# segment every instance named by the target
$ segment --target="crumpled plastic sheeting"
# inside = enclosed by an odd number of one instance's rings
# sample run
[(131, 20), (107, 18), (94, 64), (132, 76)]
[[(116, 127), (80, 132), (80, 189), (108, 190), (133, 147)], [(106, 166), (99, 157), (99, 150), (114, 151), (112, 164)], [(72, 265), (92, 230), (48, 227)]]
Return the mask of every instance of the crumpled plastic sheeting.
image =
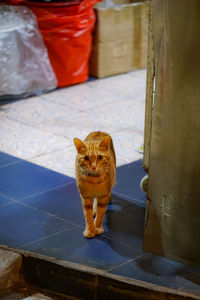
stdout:
[(0, 96), (5, 95), (36, 94), (53, 89), (57, 87), (57, 80), (49, 60), (48, 53), (40, 33), (38, 29), (37, 22), (33, 13), (27, 8), (22, 6), (17, 7), (6, 5), (0, 5)]

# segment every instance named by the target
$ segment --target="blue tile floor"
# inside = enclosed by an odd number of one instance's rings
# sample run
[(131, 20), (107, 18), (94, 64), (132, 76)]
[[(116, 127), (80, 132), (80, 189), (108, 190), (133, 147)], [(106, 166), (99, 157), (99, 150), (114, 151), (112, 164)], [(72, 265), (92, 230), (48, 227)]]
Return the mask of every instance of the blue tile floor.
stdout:
[(84, 238), (82, 234), (84, 222), (80, 198), (76, 186), (75, 179), (68, 176), (4, 153), (0, 151), (0, 244), (41, 254), (59, 259), (77, 263), (85, 266), (97, 268), (106, 272), (140, 280), (200, 295), (200, 271), (167, 259), (142, 252), (142, 245), (145, 203), (145, 196), (139, 187), (140, 180), (145, 174), (142, 168), (142, 161), (138, 160), (117, 168), (117, 183), (113, 190), (112, 204), (109, 205), (104, 221), (105, 234), (90, 240)]

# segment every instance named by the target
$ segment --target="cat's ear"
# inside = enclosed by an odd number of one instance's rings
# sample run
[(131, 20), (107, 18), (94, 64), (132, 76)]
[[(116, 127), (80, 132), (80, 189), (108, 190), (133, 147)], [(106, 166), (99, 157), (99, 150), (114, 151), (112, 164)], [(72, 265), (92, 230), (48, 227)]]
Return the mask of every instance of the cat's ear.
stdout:
[(80, 153), (84, 151), (85, 149), (86, 151), (86, 146), (84, 144), (80, 139), (76, 138), (74, 138), (74, 144), (76, 148), (78, 153)]
[(99, 148), (100, 150), (104, 151), (108, 151), (110, 148), (111, 139), (110, 136), (106, 136), (101, 142)]

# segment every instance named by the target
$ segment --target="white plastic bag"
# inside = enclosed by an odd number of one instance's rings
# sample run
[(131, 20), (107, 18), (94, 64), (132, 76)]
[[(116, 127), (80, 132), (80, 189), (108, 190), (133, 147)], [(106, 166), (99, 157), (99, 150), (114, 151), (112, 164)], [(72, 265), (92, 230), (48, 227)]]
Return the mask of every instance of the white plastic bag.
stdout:
[(21, 6), (18, 7), (6, 5), (0, 5), (0, 96), (5, 95), (17, 95), (24, 94), (29, 95), (36, 94), (53, 89), (57, 87), (57, 80), (49, 60), (48, 54), (40, 33), (38, 29), (37, 22), (35, 17), (31, 10), (25, 7)]

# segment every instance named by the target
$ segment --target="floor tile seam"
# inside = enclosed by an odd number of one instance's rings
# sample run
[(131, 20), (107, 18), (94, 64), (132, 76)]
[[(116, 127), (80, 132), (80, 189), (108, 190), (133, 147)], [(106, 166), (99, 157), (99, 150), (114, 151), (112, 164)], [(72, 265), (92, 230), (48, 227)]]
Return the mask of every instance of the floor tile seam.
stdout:
[[(45, 96), (49, 94), (42, 94), (42, 96), (39, 96), (38, 99), (40, 98), (45, 104), (47, 103), (51, 103), (52, 104), (52, 102), (54, 103), (53, 104), (54, 104), (59, 107), (59, 105), (61, 109), (63, 106), (64, 105), (60, 105), (62, 104), (56, 102), (56, 103), (52, 101), (50, 99), (49, 101), (48, 96)], [(69, 108), (73, 109), (75, 113), (77, 112), (76, 109), (75, 109), (72, 107)], [(65, 107), (67, 108), (67, 104)], [(51, 91), (53, 92), (56, 90)]]
[[(134, 96), (132, 97), (131, 97), (126, 100), (128, 104), (131, 104), (133, 109), (133, 114), (134, 112), (134, 108), (138, 108), (137, 109), (137, 110), (135, 109), (135, 111), (137, 114), (141, 112), (142, 114), (141, 113), (141, 118), (144, 118), (145, 110), (145, 101), (146, 100), (142, 101), (138, 99), (137, 100)], [(143, 123), (142, 124), (143, 126)]]
[(15, 202), (17, 201), (13, 198), (8, 196), (1, 193), (0, 192), (0, 196), (1, 196), (11, 201), (15, 201)]
[(43, 152), (37, 155), (34, 155), (30, 157), (27, 157), (26, 160), (27, 161), (31, 163), (33, 163), (37, 165), (53, 171), (55, 172), (57, 172), (52, 169), (48, 168), (48, 166), (44, 166), (37, 163), (32, 162), (32, 161), (45, 155), (53, 154), (54, 152), (59, 151), (57, 152), (65, 150), (68, 147), (63, 147), (65, 148), (59, 148), (52, 150), (47, 150), (47, 152)]
[[(156, 283), (152, 281), (148, 281), (144, 279), (140, 279), (139, 281), (147, 282), (151, 283), (155, 285), (157, 285), (157, 287), (161, 286), (171, 289), (171, 288), (177, 291), (179, 291), (186, 292), (187, 290), (182, 287), (181, 289), (180, 285), (178, 288), (178, 286), (174, 287), (170, 287), (169, 285), (163, 285), (163, 284), (158, 282)], [(117, 269), (117, 268), (127, 264), (130, 263), (130, 262), (135, 260), (144, 256), (145, 255), (142, 255), (135, 258), (136, 259), (131, 260), (128, 262), (126, 262), (118, 266), (112, 268), (108, 270), (106, 270), (106, 273), (109, 274), (111, 273), (112, 274), (116, 274), (114, 273), (111, 272), (116, 269)], [(125, 278), (134, 279), (139, 280), (133, 277), (127, 276), (123, 274), (124, 275), (118, 274), (115, 275), (117, 275), (121, 276)], [(157, 275), (158, 279), (160, 279), (161, 277), (165, 278), (162, 276)], [(175, 277), (173, 274), (174, 280), (177, 276), (175, 273)], [(194, 294), (197, 295), (199, 296), (199, 294)], [(199, 297), (198, 299), (200, 299)]]
[[(48, 128), (48, 123), (50, 122), (45, 122), (45, 121), (43, 122), (39, 125), (35, 125), (34, 129), (35, 128), (44, 132), (44, 133), (51, 134), (56, 137), (62, 137), (60, 138), (70, 139), (69, 137), (63, 134), (56, 133), (52, 133), (52, 131), (47, 129), (43, 126), (47, 125)], [(55, 120), (54, 118), (53, 120)]]
[[(84, 110), (84, 112), (89, 113), (94, 112), (96, 108), (100, 108), (108, 105), (115, 104), (116, 104), (116, 105), (120, 103), (118, 102), (123, 102), (123, 101), (127, 102), (131, 102), (132, 100), (131, 96), (124, 96), (123, 98), (106, 102), (106, 103), (93, 106), (89, 107), (88, 108)], [(126, 98), (128, 99), (123, 99)]]
[[(131, 158), (127, 156), (126, 156), (116, 153), (116, 161), (118, 165), (118, 160), (122, 159), (126, 161), (125, 163), (121, 164), (119, 165), (121, 166), (117, 166), (118, 168), (124, 166), (128, 165), (128, 164), (136, 162), (141, 159), (143, 158), (141, 157), (142, 158), (136, 157), (138, 158), (133, 159), (133, 157)], [(135, 153), (133, 154), (138, 154), (138, 152), (134, 151)]]
[[(17, 161), (13, 162), (3, 165), (0, 166), (0, 170), (2, 168), (4, 168), (14, 165), (18, 163), (20, 163), (24, 161), (24, 159), (16, 157), (17, 159)], [(13, 156), (11, 154), (4, 152), (3, 153)]]
[[(17, 120), (14, 118), (7, 116), (6, 117), (7, 119), (18, 123), (26, 126), (34, 130), (34, 129), (39, 130), (40, 130), (44, 133), (57, 137), (63, 138), (67, 140), (70, 140), (70, 137), (62, 134), (54, 133), (53, 133), (49, 130), (43, 127), (43, 125), (48, 124), (48, 122), (46, 121), (42, 122), (38, 124), (32, 124), (25, 122), (21, 120)], [(71, 147), (73, 144), (68, 145)], [(54, 118), (53, 120), (55, 120)]]
[(28, 207), (37, 211), (39, 211), (49, 216), (50, 217), (54, 218), (58, 220), (63, 221), (68, 224), (78, 227), (80, 227), (80, 225), (76, 223), (72, 222), (68, 220), (58, 216), (47, 211), (33, 206), (23, 202), (21, 202), (17, 200), (15, 200), (15, 203), (17, 203), (24, 206)]
[[(118, 192), (112, 191), (111, 194), (113, 194), (113, 195), (118, 197), (119, 198), (130, 201), (132, 201), (137, 202), (135, 203), (139, 205), (137, 206), (143, 207), (147, 206), (145, 204), (146, 200), (141, 200), (127, 196)], [(133, 203), (130, 203), (131, 206)], [(128, 206), (130, 205), (128, 204), (127, 204)]]
[[(132, 100), (131, 96), (123, 96), (125, 97), (122, 99), (118, 100), (117, 100), (102, 104), (89, 108), (91, 109), (86, 109), (85, 112), (90, 113), (88, 112), (93, 112), (97, 109), (95, 108), (100, 108), (105, 106), (108, 105), (116, 104), (117, 105), (118, 103), (120, 108), (120, 103), (126, 103), (133, 104), (134, 106), (133, 99)], [(139, 104), (141, 104), (141, 108), (143, 108), (144, 105), (145, 107), (145, 101), (142, 103)], [(129, 98), (125, 100), (124, 99), (125, 98)], [(136, 102), (137, 103), (138, 105), (138, 102)]]
[(124, 127), (120, 129), (115, 129), (117, 130), (113, 129), (115, 130), (109, 132), (110, 134), (114, 134), (118, 133), (118, 132), (123, 130), (127, 128), (128, 127)]
[(53, 136), (57, 137), (61, 137), (66, 139), (66, 140), (70, 139), (64, 135), (58, 134), (53, 133), (48, 130), (44, 130), (47, 129), (41, 126), (43, 125), (47, 122), (48, 123), (47, 121), (42, 122), (39, 124), (32, 124), (25, 122), (21, 120), (17, 120), (11, 117), (7, 116), (6, 117), (7, 119), (11, 121), (13, 121), (26, 126), (34, 130), (35, 129), (40, 130), (44, 133), (46, 133)]
[[(134, 163), (138, 161), (138, 159), (132, 160), (134, 159), (130, 159), (126, 157), (119, 155), (117, 155), (116, 160), (117, 168), (125, 167), (126, 166), (132, 163)], [(120, 163), (121, 158), (123, 160), (125, 161), (123, 162)]]
[[(108, 134), (109, 133), (111, 135), (117, 133), (119, 130), (120, 129), (116, 129), (116, 131), (114, 128), (113, 130), (109, 130)], [(59, 134), (57, 134), (57, 136), (64, 137), (68, 138), (66, 139), (71, 139), (71, 137)], [(108, 122), (112, 124), (113, 122), (108, 119), (107, 120)], [(126, 127), (122, 127), (120, 130), (124, 130), (125, 128)], [(101, 131), (100, 127), (99, 130), (100, 131)], [(98, 131), (97, 129), (96, 131)]]
[(113, 236), (108, 235), (110, 234), (106, 232), (105, 234), (104, 232), (104, 238), (105, 236), (108, 240), (116, 242), (122, 246), (129, 247), (130, 247), (130, 245), (126, 243), (122, 242), (117, 239), (112, 237)]
[[(33, 206), (26, 203), (20, 201), (13, 198), (8, 197), (6, 196), (7, 199), (11, 201), (11, 202), (8, 203), (0, 207), (0, 208), (9, 206), (15, 203), (16, 204), (18, 204), (28, 207), (37, 211), (39, 211), (49, 216), (50, 217), (52, 217), (56, 219), (64, 222), (73, 226), (78, 227), (76, 228), (81, 228), (81, 224), (78, 224), (71, 221), (55, 215), (46, 211)], [(0, 196), (6, 197), (2, 194), (0, 194)]]
[(127, 260), (127, 261), (117, 265), (110, 267), (112, 268), (106, 269), (107, 274), (108, 273), (111, 271), (123, 266), (131, 262), (140, 257), (140, 256), (135, 257), (137, 258)]
[[(123, 101), (125, 96), (127, 99), (127, 97), (131, 97), (131, 94), (130, 96), (124, 95), (122, 92), (119, 97), (119, 93), (116, 92), (110, 89), (106, 89), (104, 88), (102, 89), (101, 90), (101, 91), (105, 91), (110, 93), (112, 96), (114, 93), (114, 97), (115, 95), (119, 98), (118, 99), (117, 101)], [(88, 87), (91, 89), (96, 90), (96, 87), (90, 86)], [(112, 101), (112, 104), (113, 103), (117, 102), (115, 101)], [(98, 88), (100, 89), (99, 86)], [(110, 103), (111, 103), (111, 102), (107, 102)]]
[[(72, 140), (73, 138), (71, 136), (64, 134), (56, 132), (58, 133), (50, 133), (53, 131), (49, 130), (52, 128), (48, 129), (47, 130), (49, 122), (45, 121), (41, 123), (39, 124), (41, 125), (35, 125), (35, 128), (40, 130), (48, 134), (52, 134), (53, 136), (58, 137), (65, 138), (67, 140)], [(57, 119), (51, 119), (54, 121)], [(47, 127), (43, 127), (46, 125), (47, 125)], [(72, 144), (68, 146), (72, 147), (70, 146), (74, 144)], [(81, 111), (84, 112), (86, 111)]]
[[(143, 255), (139, 255), (134, 258), (131, 259), (123, 263), (116, 266), (114, 266), (111, 268), (105, 271), (108, 272), (106, 273), (112, 272), (112, 271), (117, 269), (130, 263), (135, 261), (140, 258), (144, 257), (146, 255), (141, 254)], [(129, 276), (122, 275), (120, 276), (127, 277)]]
[[(125, 130), (129, 129), (134, 128), (134, 126), (129, 124), (127, 125), (125, 126), (127, 127), (123, 127), (119, 129), (114, 130), (112, 133), (113, 134), (115, 134), (122, 131), (123, 132)], [(135, 129), (133, 130), (137, 133), (141, 133), (142, 135), (145, 135), (140, 132), (140, 131), (141, 130)]]
[[(44, 132), (49, 134), (50, 132), (49, 130), (42, 126), (48, 125), (48, 122), (45, 121), (41, 123), (38, 125), (34, 125), (36, 126), (32, 128), (35, 128), (41, 130)], [(64, 138), (70, 140), (71, 138), (71, 136), (65, 134), (59, 133), (51, 133), (55, 136)], [(120, 129), (121, 130), (125, 129), (126, 128), (131, 126), (128, 122), (124, 124)], [(119, 129), (113, 129), (110, 133), (111, 134), (115, 133), (119, 131)], [(105, 120), (111, 124), (113, 124), (113, 122), (109, 119), (111, 118), (108, 118)], [(84, 110), (86, 111), (81, 111), (88, 114), (88, 113), (92, 113), (91, 112)], [(98, 119), (101, 121), (102, 121), (102, 119)], [(25, 122), (24, 125), (27, 125)], [(55, 120), (54, 118), (53, 120)]]
[(33, 159), (38, 158), (44, 155), (52, 154), (56, 152), (62, 151), (68, 149), (75, 149), (73, 145), (73, 142), (72, 144), (65, 147), (59, 148), (46, 152), (44, 152), (40, 154), (33, 156), (27, 159), (27, 161)]
[[(61, 107), (59, 108), (67, 107), (65, 108), (73, 109), (74, 111), (70, 113), (73, 114), (78, 112), (82, 112), (81, 111), (80, 109), (77, 109), (73, 106), (69, 104), (66, 105), (66, 103), (64, 104), (59, 103), (61, 102), (56, 102), (56, 100), (46, 97), (46, 98), (42, 100), (45, 100), (47, 102), (49, 102), (57, 105)], [(64, 92), (60, 92), (61, 96), (64, 95)]]
[(124, 129), (121, 129), (117, 131), (120, 132), (126, 130), (132, 130), (134, 134), (135, 133), (143, 135), (145, 134), (141, 133), (141, 131), (137, 129), (134, 128), (134, 126), (128, 126)]
[[(76, 114), (77, 113), (83, 112), (87, 112), (87, 110), (83, 109), (76, 109), (73, 105), (67, 104), (68, 105), (64, 104), (59, 103), (60, 106), (63, 107), (67, 107), (71, 109), (73, 109), (76, 111), (74, 112), (73, 111), (72, 116), (73, 114), (74, 113)], [(48, 102), (59, 104), (55, 101), (57, 100), (51, 99), (47, 101), (50, 101)], [(90, 109), (94, 107), (95, 106), (91, 106), (91, 107), (88, 108)], [(61, 94), (64, 95), (64, 93)]]
[(25, 122), (24, 121), (20, 119), (21, 120), (13, 118), (12, 116), (7, 115), (4, 117), (11, 121), (13, 121), (22, 125), (24, 125), (32, 129), (38, 128), (37, 127), (37, 125), (36, 127), (34, 123), (34, 127), (32, 124)]
[[(110, 114), (107, 114), (103, 115), (103, 118), (101, 113), (99, 113), (99, 116), (95, 119), (99, 121), (103, 124), (108, 123), (106, 124), (110, 126), (117, 123), (115, 122), (117, 121), (113, 121), (111, 116), (108, 115)], [(112, 134), (119, 131), (119, 130), (124, 130), (126, 128), (131, 126), (130, 122), (128, 121), (124, 121), (124, 122), (120, 124), (120, 129), (119, 128), (117, 129), (109, 130), (109, 133)], [(101, 132), (101, 129), (100, 130)]]
[(94, 83), (93, 82), (89, 82), (88, 86), (91, 88), (96, 89), (94, 88), (101, 88), (101, 91), (102, 90), (107, 91), (105, 92), (109, 92), (115, 95), (120, 95), (116, 92), (113, 92), (113, 89), (111, 88), (106, 88), (105, 85), (102, 89), (100, 86), (99, 82), (97, 86), (98, 87), (94, 87)]
[[(134, 74), (135, 72), (134, 71), (132, 72), (132, 71), (127, 74), (129, 78), (130, 77), (139, 78), (144, 80), (144, 77), (146, 80), (147, 75), (147, 71), (146, 72), (146, 74), (141, 74), (143, 75), (139, 74)], [(145, 68), (143, 69), (138, 70), (138, 71), (142, 71), (143, 70), (145, 72), (144, 70), (146, 70), (148, 69)]]
[[(119, 157), (123, 158), (127, 160), (127, 159), (131, 161), (129, 162), (134, 162), (140, 160), (140, 158), (135, 159), (134, 161), (133, 158), (128, 156), (119, 154), (119, 156), (118, 154), (116, 158)], [(141, 153), (138, 151), (137, 150), (133, 150), (133, 153), (140, 154), (142, 157), (142, 153)], [(141, 160), (142, 158), (141, 156)]]
[(21, 249), (25, 247), (29, 246), (40, 241), (53, 237), (62, 233), (66, 232), (71, 228), (66, 228), (66, 229), (56, 232), (41, 238), (35, 240), (28, 243), (23, 244), (17, 247), (17, 248)]
[[(143, 107), (145, 104), (145, 93), (143, 93), (140, 91), (141, 92), (130, 94), (131, 95), (126, 95), (126, 97), (128, 102), (133, 101), (134, 101), (138, 104), (141, 104)], [(144, 100), (140, 100), (141, 96), (144, 96)]]
[(9, 202), (5, 204), (0, 206), (0, 209), (4, 208), (11, 205), (11, 204), (16, 203), (18, 203), (14, 200), (9, 200)]
[[(40, 192), (35, 193), (27, 197), (22, 198), (21, 201), (16, 199), (13, 199), (18, 201), (19, 201), (19, 202), (27, 200), (31, 198), (39, 195), (45, 193), (50, 192), (68, 185), (73, 184), (76, 182), (75, 178), (71, 177), (69, 178), (71, 178), (70, 182), (62, 184), (57, 185), (53, 187)], [(60, 173), (58, 174), (62, 175), (67, 177), (69, 177)], [(54, 172), (56, 172), (49, 169), (48, 170)], [(42, 168), (44, 168), (43, 166)]]
[[(124, 96), (125, 96), (123, 91), (119, 92), (120, 91), (116, 91), (114, 90), (113, 92), (113, 86), (112, 88), (108, 87), (105, 87), (104, 85), (103, 89), (100, 90), (104, 90), (104, 91), (112, 93), (112, 95), (115, 95), (119, 97), (119, 95), (123, 97)], [(92, 84), (88, 84), (89, 87), (95, 89), (96, 87), (94, 87), (93, 81)], [(99, 86), (97, 85), (97, 88), (100, 88), (100, 84)], [(92, 86), (89, 86), (90, 85)]]
[(88, 113), (94, 112), (97, 108), (100, 108), (110, 104), (116, 103), (116, 105), (118, 101), (124, 101), (122, 100), (119, 100), (115, 101), (107, 102), (105, 103), (96, 105), (89, 107), (88, 108), (83, 110), (83, 112)]
[[(54, 101), (53, 99), (51, 100), (45, 99), (46, 102), (50, 102), (51, 104), (55, 104), (59, 106), (61, 112), (63, 107), (64, 108), (69, 109), (66, 111), (72, 110), (74, 111), (70, 111), (69, 114), (66, 115), (66, 117), (73, 116), (75, 114), (79, 113), (83, 111), (82, 109), (78, 109), (78, 110), (72, 106), (70, 105), (63, 105), (59, 103)], [(48, 122), (48, 120), (45, 121)]]
[[(135, 78), (134, 79), (143, 81), (146, 88), (146, 76), (142, 75), (138, 75), (140, 74), (136, 75), (136, 74), (132, 75), (128, 74), (128, 77), (131, 79)], [(145, 81), (144, 79), (145, 77)]]

